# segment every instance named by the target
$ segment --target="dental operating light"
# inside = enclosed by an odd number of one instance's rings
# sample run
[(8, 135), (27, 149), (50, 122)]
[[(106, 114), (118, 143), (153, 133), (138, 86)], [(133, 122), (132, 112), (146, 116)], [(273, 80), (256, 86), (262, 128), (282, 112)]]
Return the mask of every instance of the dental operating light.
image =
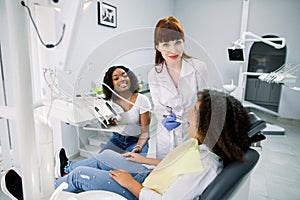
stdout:
[(233, 42), (233, 46), (228, 48), (228, 53), (230, 62), (231, 61), (240, 61), (244, 62), (244, 55), (245, 43), (248, 42), (252, 41), (253, 42), (262, 42), (271, 46), (277, 49), (280, 49), (286, 46), (286, 42), (285, 38), (280, 37), (272, 38), (264, 38), (257, 35), (251, 32), (245, 32), (242, 34), (242, 38), (238, 39), (238, 40)]
[[(260, 42), (266, 43), (267, 44), (277, 49), (281, 49), (281, 48), (285, 47), (286, 43), (286, 42), (285, 38), (280, 37), (272, 38), (264, 38), (257, 35), (251, 32), (244, 32), (241, 38), (233, 43), (233, 48), (242, 49), (246, 48), (245, 47), (245, 43), (249, 41)], [(277, 42), (282, 42), (279, 44), (275, 42)], [(247, 37), (251, 37), (252, 38), (247, 38)]]

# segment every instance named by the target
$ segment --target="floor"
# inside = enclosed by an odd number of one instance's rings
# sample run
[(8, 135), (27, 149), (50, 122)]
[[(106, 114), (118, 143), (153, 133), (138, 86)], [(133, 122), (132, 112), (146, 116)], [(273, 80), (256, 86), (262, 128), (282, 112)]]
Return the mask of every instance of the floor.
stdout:
[(253, 111), (259, 116), (269, 122), (280, 126), (285, 129), (285, 135), (266, 135), (267, 139), (261, 142), (262, 148), (256, 148), (260, 153), (260, 160), (253, 172), (251, 181), (249, 199), (252, 200), (295, 200), (300, 199), (300, 190), (298, 188), (300, 184), (300, 120), (294, 120), (282, 119), (257, 111)]
[[(266, 135), (267, 139), (261, 142), (261, 147), (254, 147), (260, 154), (260, 158), (259, 162), (253, 170), (250, 188), (249, 200), (295, 200), (300, 199), (300, 190), (298, 188), (300, 184), (300, 120), (293, 120), (281, 119), (259, 111), (252, 110), (261, 118), (272, 124), (276, 124), (284, 128), (285, 128), (285, 135)], [(4, 194), (0, 192), (0, 200), (10, 200)]]

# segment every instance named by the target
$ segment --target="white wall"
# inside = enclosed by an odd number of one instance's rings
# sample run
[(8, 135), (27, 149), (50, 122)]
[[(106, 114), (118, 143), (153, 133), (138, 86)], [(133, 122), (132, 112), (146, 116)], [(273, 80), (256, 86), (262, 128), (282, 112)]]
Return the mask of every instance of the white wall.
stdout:
[[(174, 12), (181, 21), (184, 26), (187, 35), (201, 43), (213, 60), (225, 83), (229, 83), (232, 78), (236, 84), (238, 82), (239, 70), (239, 64), (234, 62), (228, 62), (227, 48), (232, 45), (232, 42), (238, 40), (240, 33), (243, 0), (229, 0), (225, 1), (215, 0), (193, 0), (185, 1), (177, 0), (175, 6)], [(300, 39), (299, 37), (300, 33), (299, 18), (300, 20), (300, 1), (296, 0), (289, 0), (285, 1), (279, 0), (249, 0), (250, 4), (248, 24), (247, 30), (258, 35), (273, 34), (280, 36), (285, 37), (287, 41), (287, 57), (286, 62), (291, 63), (300, 63), (299, 51)], [(300, 119), (300, 109), (298, 102), (300, 95), (300, 91), (291, 91), (290, 89), (283, 87), (282, 92), (281, 101), (279, 109), (279, 116), (286, 118), (291, 118)], [(295, 85), (300, 86), (300, 80), (298, 79)], [(198, 52), (192, 50), (190, 54), (194, 54)], [(246, 49), (252, 44), (249, 42)], [(247, 59), (244, 65), (247, 66)], [(300, 69), (297, 74), (300, 76)], [(247, 55), (250, 52), (246, 51)]]
[[(240, 25), (242, 13), (242, 0), (226, 0), (228, 1), (212, 0), (208, 1), (204, 0), (189, 0), (188, 2), (177, 0), (174, 13), (176, 13), (176, 17), (178, 17), (184, 26), (187, 37), (190, 37), (199, 42), (207, 52), (213, 60), (225, 83), (229, 82), (232, 78), (237, 83), (238, 76), (239, 64), (228, 62), (227, 49), (233, 42), (239, 38), (240, 30)], [(190, 54), (193, 55), (198, 53), (191, 48)]]
[[(111, 28), (97, 24), (97, 6), (95, 0), (84, 12), (76, 28), (76, 36), (72, 41), (72, 46), (69, 52), (70, 56), (64, 74), (68, 81), (75, 82), (75, 87), (77, 91), (87, 91), (90, 87), (91, 81), (102, 80), (103, 74), (110, 65), (115, 64), (123, 64), (132, 69), (138, 68), (136, 73), (142, 73), (145, 79), (145, 73), (154, 60), (153, 35), (153, 29), (158, 19), (171, 15), (173, 8), (173, 1), (169, 0), (155, 0), (151, 1), (145, 0), (135, 0), (125, 1), (111, 0), (105, 2), (117, 7), (117, 28)], [(71, 69), (71, 73), (67, 73), (67, 69)]]

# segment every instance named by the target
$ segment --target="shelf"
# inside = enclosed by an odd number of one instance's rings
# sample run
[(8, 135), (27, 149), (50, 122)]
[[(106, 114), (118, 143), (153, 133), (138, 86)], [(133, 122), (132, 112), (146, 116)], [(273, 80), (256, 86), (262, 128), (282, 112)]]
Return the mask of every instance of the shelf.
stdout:
[(91, 145), (84, 145), (83, 147), (79, 149), (80, 153), (80, 156), (88, 158), (89, 157), (96, 156), (99, 152), (101, 148), (102, 147), (99, 147)]
[(106, 144), (109, 139), (111, 136), (111, 134), (104, 134), (102, 135), (96, 135), (88, 137), (89, 144), (95, 146), (99, 147), (99, 148)]
[(105, 127), (98, 124), (89, 124), (85, 126), (83, 126), (84, 131), (85, 130), (101, 131), (106, 132), (116, 132), (120, 133), (121, 132), (125, 129), (126, 125), (122, 125), (110, 126), (109, 124), (107, 128), (105, 128)]

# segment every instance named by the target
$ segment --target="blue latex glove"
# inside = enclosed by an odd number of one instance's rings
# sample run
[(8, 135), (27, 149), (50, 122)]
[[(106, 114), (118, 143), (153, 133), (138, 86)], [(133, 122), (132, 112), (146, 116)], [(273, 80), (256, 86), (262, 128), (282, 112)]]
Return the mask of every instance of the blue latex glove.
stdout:
[(181, 123), (176, 121), (174, 120), (176, 120), (176, 116), (175, 113), (171, 113), (170, 115), (162, 120), (162, 122), (165, 128), (170, 131), (178, 127)]

